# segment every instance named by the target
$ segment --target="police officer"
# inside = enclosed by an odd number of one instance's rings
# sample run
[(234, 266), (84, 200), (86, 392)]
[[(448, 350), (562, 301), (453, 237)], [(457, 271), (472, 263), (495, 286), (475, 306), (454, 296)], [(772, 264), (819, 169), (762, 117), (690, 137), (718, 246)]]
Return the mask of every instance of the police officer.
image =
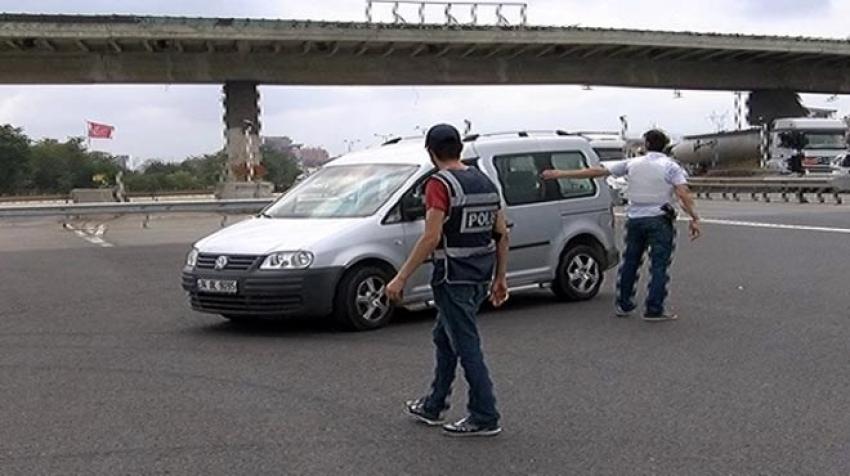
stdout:
[(634, 301), (636, 283), (644, 254), (649, 251), (651, 263), (650, 272), (651, 278), (644, 316), (645, 321), (675, 320), (677, 315), (665, 312), (664, 303), (667, 296), (668, 271), (675, 245), (675, 225), (676, 213), (672, 204), (674, 196), (678, 198), (684, 211), (690, 216), (689, 233), (693, 241), (701, 235), (700, 223), (693, 200), (688, 190), (686, 173), (678, 163), (663, 153), (670, 140), (661, 130), (650, 130), (644, 134), (646, 155), (632, 159), (612, 163), (606, 162), (604, 166), (572, 171), (547, 170), (542, 174), (545, 179), (602, 177), (610, 175), (628, 178), (628, 203), (625, 241), (626, 247), (619, 271), (615, 312), (618, 317), (629, 317), (636, 308)]
[(463, 145), (459, 132), (450, 125), (441, 124), (433, 127), (427, 132), (425, 145), (438, 172), (426, 183), (425, 193), (426, 211), (425, 230), (407, 260), (387, 287), (387, 295), (396, 303), (401, 302), (406, 281), (429, 256), (433, 256), (432, 290), (438, 311), (437, 321), (433, 331), (433, 341), (436, 347), (436, 369), (430, 393), (426, 397), (406, 402), (406, 410), (411, 416), (431, 426), (442, 425), (459, 359), (469, 386), (468, 405), (469, 416), (454, 423), (443, 425), (444, 432), (454, 436), (494, 436), (501, 432), (492, 383), (484, 359), (476, 320), (479, 307), (489, 296), (492, 304), (498, 308), (507, 298), (506, 274), (508, 249), (507, 227), (498, 190), (491, 180), (476, 168), (466, 167), (460, 160)]

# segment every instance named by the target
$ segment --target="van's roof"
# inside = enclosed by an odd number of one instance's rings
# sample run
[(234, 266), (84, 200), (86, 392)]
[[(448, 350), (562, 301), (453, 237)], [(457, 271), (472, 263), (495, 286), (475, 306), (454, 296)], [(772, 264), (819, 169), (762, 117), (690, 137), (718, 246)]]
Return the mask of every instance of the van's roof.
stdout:
[[(424, 145), (424, 137), (413, 137), (399, 140), (395, 140), (385, 144), (346, 154), (330, 162), (325, 166), (337, 166), (367, 163), (374, 164), (396, 164), (431, 165), (430, 159)], [(477, 156), (475, 145), (497, 146), (501, 144), (515, 144), (521, 141), (533, 141), (537, 143), (554, 144), (563, 145), (578, 148), (588, 144), (587, 139), (577, 135), (561, 135), (530, 132), (525, 136), (521, 136), (519, 132), (468, 137), (465, 141), (462, 158), (472, 158)]]

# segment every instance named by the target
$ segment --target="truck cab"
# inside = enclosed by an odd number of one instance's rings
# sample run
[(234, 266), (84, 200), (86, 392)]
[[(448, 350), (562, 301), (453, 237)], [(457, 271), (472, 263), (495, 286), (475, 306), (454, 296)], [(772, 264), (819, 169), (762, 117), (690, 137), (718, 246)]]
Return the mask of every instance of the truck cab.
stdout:
[(844, 121), (833, 119), (807, 118), (786, 118), (775, 120), (770, 135), (770, 156), (768, 162), (769, 168), (781, 171), (787, 171), (788, 160), (797, 151), (784, 145), (781, 137), (783, 133), (796, 131), (801, 133), (806, 137), (808, 144), (804, 150), (803, 167), (807, 173), (831, 173), (835, 157), (846, 152), (847, 148), (846, 136), (847, 126)]

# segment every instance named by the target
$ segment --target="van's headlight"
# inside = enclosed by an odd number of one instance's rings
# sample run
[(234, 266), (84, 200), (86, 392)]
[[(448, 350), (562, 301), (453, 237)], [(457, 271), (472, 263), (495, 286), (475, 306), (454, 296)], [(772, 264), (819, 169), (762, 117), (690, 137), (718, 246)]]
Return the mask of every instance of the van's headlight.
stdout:
[(186, 266), (189, 267), (193, 268), (196, 266), (198, 257), (199, 255), (199, 250), (195, 248), (193, 248), (188, 254), (186, 258)]
[(268, 256), (261, 265), (261, 269), (267, 270), (288, 269), (306, 269), (314, 262), (314, 254), (304, 251), (296, 251), (294, 252), (280, 252), (274, 253)]

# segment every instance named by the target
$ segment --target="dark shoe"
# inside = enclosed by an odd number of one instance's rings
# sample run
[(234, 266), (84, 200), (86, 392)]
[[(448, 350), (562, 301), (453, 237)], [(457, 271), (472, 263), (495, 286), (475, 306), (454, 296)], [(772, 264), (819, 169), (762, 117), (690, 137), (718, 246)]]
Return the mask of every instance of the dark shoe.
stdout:
[(479, 425), (471, 422), (468, 417), (453, 423), (447, 424), (442, 427), (446, 435), (451, 436), (463, 437), (472, 436), (495, 436), (501, 433), (502, 429), (498, 424), (484, 425)]
[(429, 426), (437, 426), (445, 423), (445, 411), (448, 410), (448, 405), (439, 413), (430, 412), (425, 409), (425, 398), (419, 398), (421, 399), (407, 401), (405, 404), (407, 414), (408, 414), (417, 420)]
[(628, 318), (632, 316), (633, 312), (633, 310), (626, 311), (618, 304), (616, 305), (615, 306), (615, 316), (619, 318)]
[(643, 320), (649, 322), (658, 322), (678, 320), (678, 316), (675, 314), (666, 314), (652, 315), (648, 314), (643, 316)]

